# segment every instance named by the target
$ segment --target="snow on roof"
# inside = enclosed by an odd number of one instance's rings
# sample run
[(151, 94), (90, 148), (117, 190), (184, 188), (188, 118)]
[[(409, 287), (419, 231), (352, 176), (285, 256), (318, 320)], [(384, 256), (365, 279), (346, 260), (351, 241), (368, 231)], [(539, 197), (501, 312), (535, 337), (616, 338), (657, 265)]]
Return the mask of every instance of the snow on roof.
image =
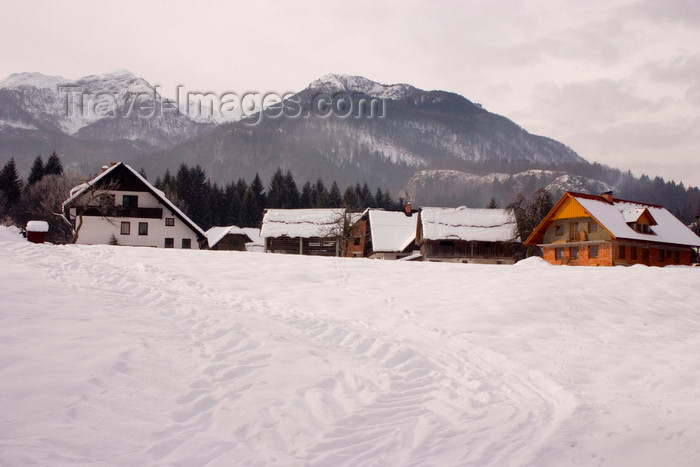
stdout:
[(241, 228), (251, 240), (250, 244), (264, 246), (264, 238), (260, 234), (260, 229), (253, 227), (245, 227)]
[(49, 232), (49, 226), (48, 222), (44, 221), (33, 220), (27, 222), (26, 227), (26, 231), (31, 232)]
[(62, 205), (62, 211), (64, 212), (67, 205), (82, 195), (88, 189), (93, 186), (113, 171), (122, 166), (127, 169), (135, 176), (172, 212), (183, 221), (202, 238), (206, 238), (205, 232), (169, 200), (167, 198), (163, 192), (155, 187), (140, 174), (131, 167), (123, 162), (120, 162), (113, 165), (91, 180), (75, 187), (70, 192), (70, 196)]
[[(611, 204), (602, 199), (572, 193), (571, 195), (599, 222), (616, 238), (620, 238), (695, 246), (700, 246), (700, 238), (679, 220), (663, 207), (627, 201), (616, 200)], [(633, 213), (637, 210), (641, 210), (640, 215), (646, 208), (655, 221), (657, 225), (650, 225), (651, 234), (637, 232), (626, 223), (637, 220), (626, 220), (634, 217)]]
[(226, 226), (220, 227), (216, 226), (218, 227), (213, 227), (206, 231), (206, 235), (208, 243), (209, 248), (211, 248), (224, 238), (227, 234), (238, 235), (243, 235), (248, 237), (249, 241), (252, 241), (247, 232), (239, 227), (235, 226)]
[(427, 240), (447, 240), (451, 239), (469, 241), (491, 241), (520, 242), (516, 218), (512, 210), (500, 209), (478, 209), (461, 206), (457, 208), (435, 208), (431, 207), (423, 208), (420, 213), (423, 237)]
[(639, 219), (644, 212), (647, 211), (646, 207), (636, 207), (638, 208), (626, 209), (621, 211), (626, 223), (635, 222)]
[(386, 211), (378, 209), (369, 209), (369, 219), (372, 243), (372, 250), (376, 252), (401, 252), (415, 240), (418, 215), (408, 216), (403, 212), (393, 211)]
[(344, 217), (345, 213), (345, 209), (268, 209), (264, 216), (260, 236), (265, 237), (279, 237), (283, 236), (308, 238), (315, 237), (325, 237), (334, 234), (339, 228), (338, 221)]

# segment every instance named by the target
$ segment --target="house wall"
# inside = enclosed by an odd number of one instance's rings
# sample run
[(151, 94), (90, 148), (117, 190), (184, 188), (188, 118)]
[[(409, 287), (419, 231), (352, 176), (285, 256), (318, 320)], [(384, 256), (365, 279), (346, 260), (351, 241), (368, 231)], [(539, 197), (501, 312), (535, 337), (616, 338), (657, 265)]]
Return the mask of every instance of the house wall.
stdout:
[[(543, 247), (543, 258), (553, 264), (561, 264), (585, 266), (602, 266), (643, 264), (648, 266), (685, 265), (690, 265), (692, 253), (691, 248), (645, 242), (625, 241), (612, 241), (600, 243), (570, 243)], [(591, 258), (589, 254), (591, 246), (598, 246), (598, 258)], [(562, 249), (563, 256), (560, 260), (555, 257), (558, 247)], [(578, 248), (578, 258), (572, 258), (571, 248)], [(636, 248), (636, 259), (633, 255), (632, 248)], [(620, 254), (624, 245), (624, 257)], [(663, 257), (659, 252), (663, 250)]]
[(340, 250), (337, 240), (331, 239), (324, 239), (316, 237), (299, 239), (299, 237), (265, 237), (265, 251), (269, 253), (298, 254), (317, 256), (337, 256)]
[(510, 243), (498, 242), (481, 242), (480, 242), (423, 240), (420, 250), (425, 260), (434, 261), (493, 264), (515, 264), (515, 245)]
[(345, 257), (363, 257), (365, 252), (367, 233), (366, 235), (367, 227), (367, 222), (365, 219), (361, 219), (355, 224), (351, 235), (347, 242), (345, 249)]
[[(197, 235), (186, 224), (176, 217), (149, 192), (124, 191), (112, 192), (115, 196), (115, 206), (122, 206), (122, 195), (138, 195), (138, 208), (163, 208), (161, 219), (132, 217), (113, 217), (83, 216), (83, 221), (76, 244), (109, 244), (113, 234), (119, 245), (134, 246), (165, 247), (165, 238), (173, 238), (174, 248), (182, 248), (184, 239), (190, 239), (191, 249), (199, 249)], [(139, 222), (144, 222), (148, 224), (148, 235), (139, 235)], [(128, 235), (121, 233), (121, 222), (128, 222), (130, 227)], [(166, 218), (172, 218), (174, 226), (165, 226)]]
[(228, 234), (213, 246), (212, 250), (219, 250), (242, 251), (246, 251), (246, 244), (250, 241), (247, 236), (242, 235), (238, 234)]
[[(576, 217), (572, 218), (558, 217), (549, 225), (544, 234), (542, 243), (546, 244), (571, 242), (571, 224), (576, 224), (578, 227), (578, 233), (573, 241), (612, 241), (612, 236), (606, 230), (591, 217)], [(557, 235), (556, 227), (561, 226), (561, 234)], [(593, 225), (596, 225), (595, 232), (591, 232)]]

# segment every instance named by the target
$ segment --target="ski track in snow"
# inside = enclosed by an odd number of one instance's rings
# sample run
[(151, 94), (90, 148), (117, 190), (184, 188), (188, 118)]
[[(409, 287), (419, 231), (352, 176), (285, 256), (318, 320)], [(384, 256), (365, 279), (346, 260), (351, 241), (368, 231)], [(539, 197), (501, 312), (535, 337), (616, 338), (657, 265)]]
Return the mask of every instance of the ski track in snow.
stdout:
[[(137, 261), (125, 262), (119, 248), (13, 245), (13, 256), (0, 249), (5, 264), (19, 261), (43, 272), (48, 290), (63, 289), (78, 296), (76, 306), (93, 305), (108, 322), (85, 325), (104, 339), (111, 333), (132, 333), (125, 338), (104, 341), (103, 352), (77, 376), (84, 377), (47, 415), (56, 430), (51, 437), (33, 438), (29, 432), (3, 422), (0, 461), (17, 466), (51, 456), (58, 463), (78, 464), (219, 465), (442, 465), (525, 464), (534, 451), (574, 409), (575, 398), (543, 374), (457, 336), (448, 336), (417, 321), (394, 336), (359, 320), (319, 317), (308, 311), (243, 297), (232, 289), (223, 288), (181, 270), (165, 269)], [(336, 263), (335, 287), (357, 294), (341, 262)], [(50, 310), (42, 311), (45, 318), (94, 321), (86, 309), (64, 318), (50, 316)], [(87, 445), (97, 429), (103, 433), (103, 444)], [(72, 351), (79, 358), (90, 358), (79, 347)], [(391, 298), (378, 308), (395, 308)], [(299, 373), (299, 360), (307, 367)], [(132, 432), (124, 423), (133, 423)]]

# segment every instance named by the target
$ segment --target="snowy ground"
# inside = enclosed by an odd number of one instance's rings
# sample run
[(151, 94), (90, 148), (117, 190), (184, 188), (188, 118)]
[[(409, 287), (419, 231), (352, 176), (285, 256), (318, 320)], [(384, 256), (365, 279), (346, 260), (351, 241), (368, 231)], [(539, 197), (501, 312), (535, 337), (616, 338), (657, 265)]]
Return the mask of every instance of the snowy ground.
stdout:
[(141, 249), (124, 247), (31, 245), (0, 229), (0, 465), (183, 465), (373, 466), (434, 465), (700, 465), (700, 268), (557, 268), (531, 260), (515, 266), (459, 265), (300, 257), (230, 252)]

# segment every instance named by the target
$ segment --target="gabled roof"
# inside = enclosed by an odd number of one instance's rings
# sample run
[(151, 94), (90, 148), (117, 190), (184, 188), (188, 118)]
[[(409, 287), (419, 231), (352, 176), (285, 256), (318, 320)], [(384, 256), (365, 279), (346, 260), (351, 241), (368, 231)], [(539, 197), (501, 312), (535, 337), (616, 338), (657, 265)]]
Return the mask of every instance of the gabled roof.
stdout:
[(345, 208), (336, 209), (268, 209), (264, 214), (260, 236), (265, 237), (280, 237), (284, 236), (308, 238), (315, 237), (326, 237), (336, 235), (341, 227), (338, 222), (345, 217)]
[(253, 241), (246, 231), (236, 226), (227, 226), (221, 227), (217, 226), (213, 227), (206, 231), (206, 235), (209, 248), (213, 247), (227, 235), (231, 234), (234, 235), (240, 235), (244, 236), (248, 239), (246, 243)]
[(403, 211), (387, 211), (379, 209), (368, 209), (368, 211), (373, 252), (402, 252), (415, 240), (418, 215), (407, 216)]
[(113, 165), (91, 180), (75, 187), (71, 189), (70, 196), (67, 200), (63, 202), (62, 209), (64, 213), (67, 207), (70, 207), (71, 203), (82, 195), (89, 189), (102, 181), (124, 169), (131, 173), (143, 187), (152, 194), (169, 210), (192, 230), (198, 235), (199, 241), (206, 238), (205, 232), (170, 201), (168, 200), (163, 192), (155, 187), (129, 165), (120, 162)]
[[(700, 238), (665, 208), (661, 206), (618, 199), (613, 199), (612, 204), (600, 196), (571, 192), (567, 191), (537, 227), (526, 241), (526, 244), (534, 245), (540, 242), (554, 215), (565, 200), (570, 199), (575, 201), (615, 239), (626, 239), (692, 246), (700, 246)], [(636, 222), (645, 212), (653, 222), (650, 222), (650, 233), (639, 233), (627, 223)]]
[(500, 209), (478, 209), (461, 206), (457, 208), (437, 208), (431, 207), (423, 208), (419, 214), (423, 238), (427, 240), (444, 240), (520, 242), (516, 218), (512, 210)]

